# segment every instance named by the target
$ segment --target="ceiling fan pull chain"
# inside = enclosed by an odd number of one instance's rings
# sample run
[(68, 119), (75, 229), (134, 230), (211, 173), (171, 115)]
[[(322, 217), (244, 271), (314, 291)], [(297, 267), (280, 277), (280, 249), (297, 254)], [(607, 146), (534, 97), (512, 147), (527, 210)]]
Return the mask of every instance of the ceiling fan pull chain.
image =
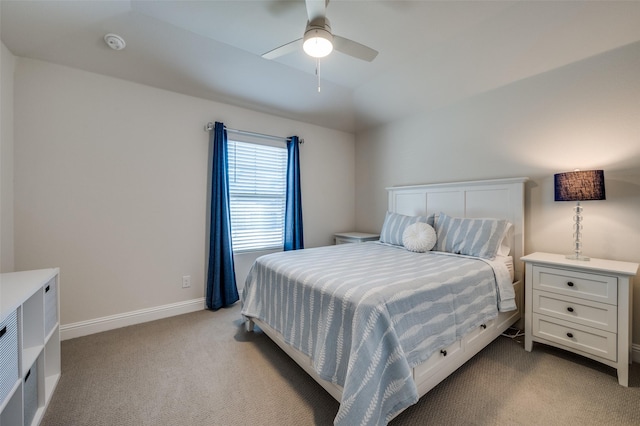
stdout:
[(316, 72), (318, 79), (318, 93), (322, 92), (321, 91), (320, 80), (320, 59), (318, 58), (317, 57)]

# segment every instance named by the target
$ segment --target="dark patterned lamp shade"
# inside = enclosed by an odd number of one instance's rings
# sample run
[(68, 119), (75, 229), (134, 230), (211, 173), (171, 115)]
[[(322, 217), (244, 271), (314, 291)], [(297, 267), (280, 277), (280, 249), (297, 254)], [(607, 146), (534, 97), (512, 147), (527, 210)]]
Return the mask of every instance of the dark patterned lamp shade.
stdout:
[(577, 171), (554, 174), (555, 196), (555, 201), (575, 201), (602, 200), (606, 200), (605, 191), (604, 174), (603, 170), (593, 170), (589, 171)]

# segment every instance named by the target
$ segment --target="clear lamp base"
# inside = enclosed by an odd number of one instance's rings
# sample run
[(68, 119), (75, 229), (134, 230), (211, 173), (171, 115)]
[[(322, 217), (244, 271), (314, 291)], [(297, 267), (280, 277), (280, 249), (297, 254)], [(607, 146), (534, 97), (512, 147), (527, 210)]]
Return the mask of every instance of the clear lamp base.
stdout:
[(589, 257), (581, 255), (582, 254), (577, 254), (573, 253), (575, 254), (567, 255), (566, 256), (567, 259), (583, 261), (589, 261), (590, 259)]

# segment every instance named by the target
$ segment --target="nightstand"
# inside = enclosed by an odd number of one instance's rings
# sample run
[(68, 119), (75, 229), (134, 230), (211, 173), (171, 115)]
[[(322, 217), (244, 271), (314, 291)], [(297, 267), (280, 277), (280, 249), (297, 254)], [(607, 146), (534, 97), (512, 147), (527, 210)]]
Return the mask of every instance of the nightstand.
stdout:
[(543, 343), (576, 353), (616, 368), (620, 385), (628, 386), (629, 365), (631, 361), (632, 281), (638, 270), (639, 264), (593, 258), (589, 261), (571, 260), (560, 254), (533, 253), (521, 258), (525, 263), (525, 350), (532, 351), (533, 342)]
[(374, 234), (358, 232), (344, 232), (334, 234), (335, 242), (336, 245), (340, 244), (351, 243), (360, 243), (368, 241), (379, 241), (379, 234)]

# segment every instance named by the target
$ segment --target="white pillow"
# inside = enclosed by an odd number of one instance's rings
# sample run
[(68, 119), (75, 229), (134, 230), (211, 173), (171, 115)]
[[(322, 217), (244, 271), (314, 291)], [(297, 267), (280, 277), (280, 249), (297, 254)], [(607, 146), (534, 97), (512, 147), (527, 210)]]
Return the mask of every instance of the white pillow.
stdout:
[(410, 251), (423, 253), (431, 250), (437, 241), (435, 229), (427, 223), (417, 222), (406, 227), (403, 233), (402, 240), (405, 248)]

